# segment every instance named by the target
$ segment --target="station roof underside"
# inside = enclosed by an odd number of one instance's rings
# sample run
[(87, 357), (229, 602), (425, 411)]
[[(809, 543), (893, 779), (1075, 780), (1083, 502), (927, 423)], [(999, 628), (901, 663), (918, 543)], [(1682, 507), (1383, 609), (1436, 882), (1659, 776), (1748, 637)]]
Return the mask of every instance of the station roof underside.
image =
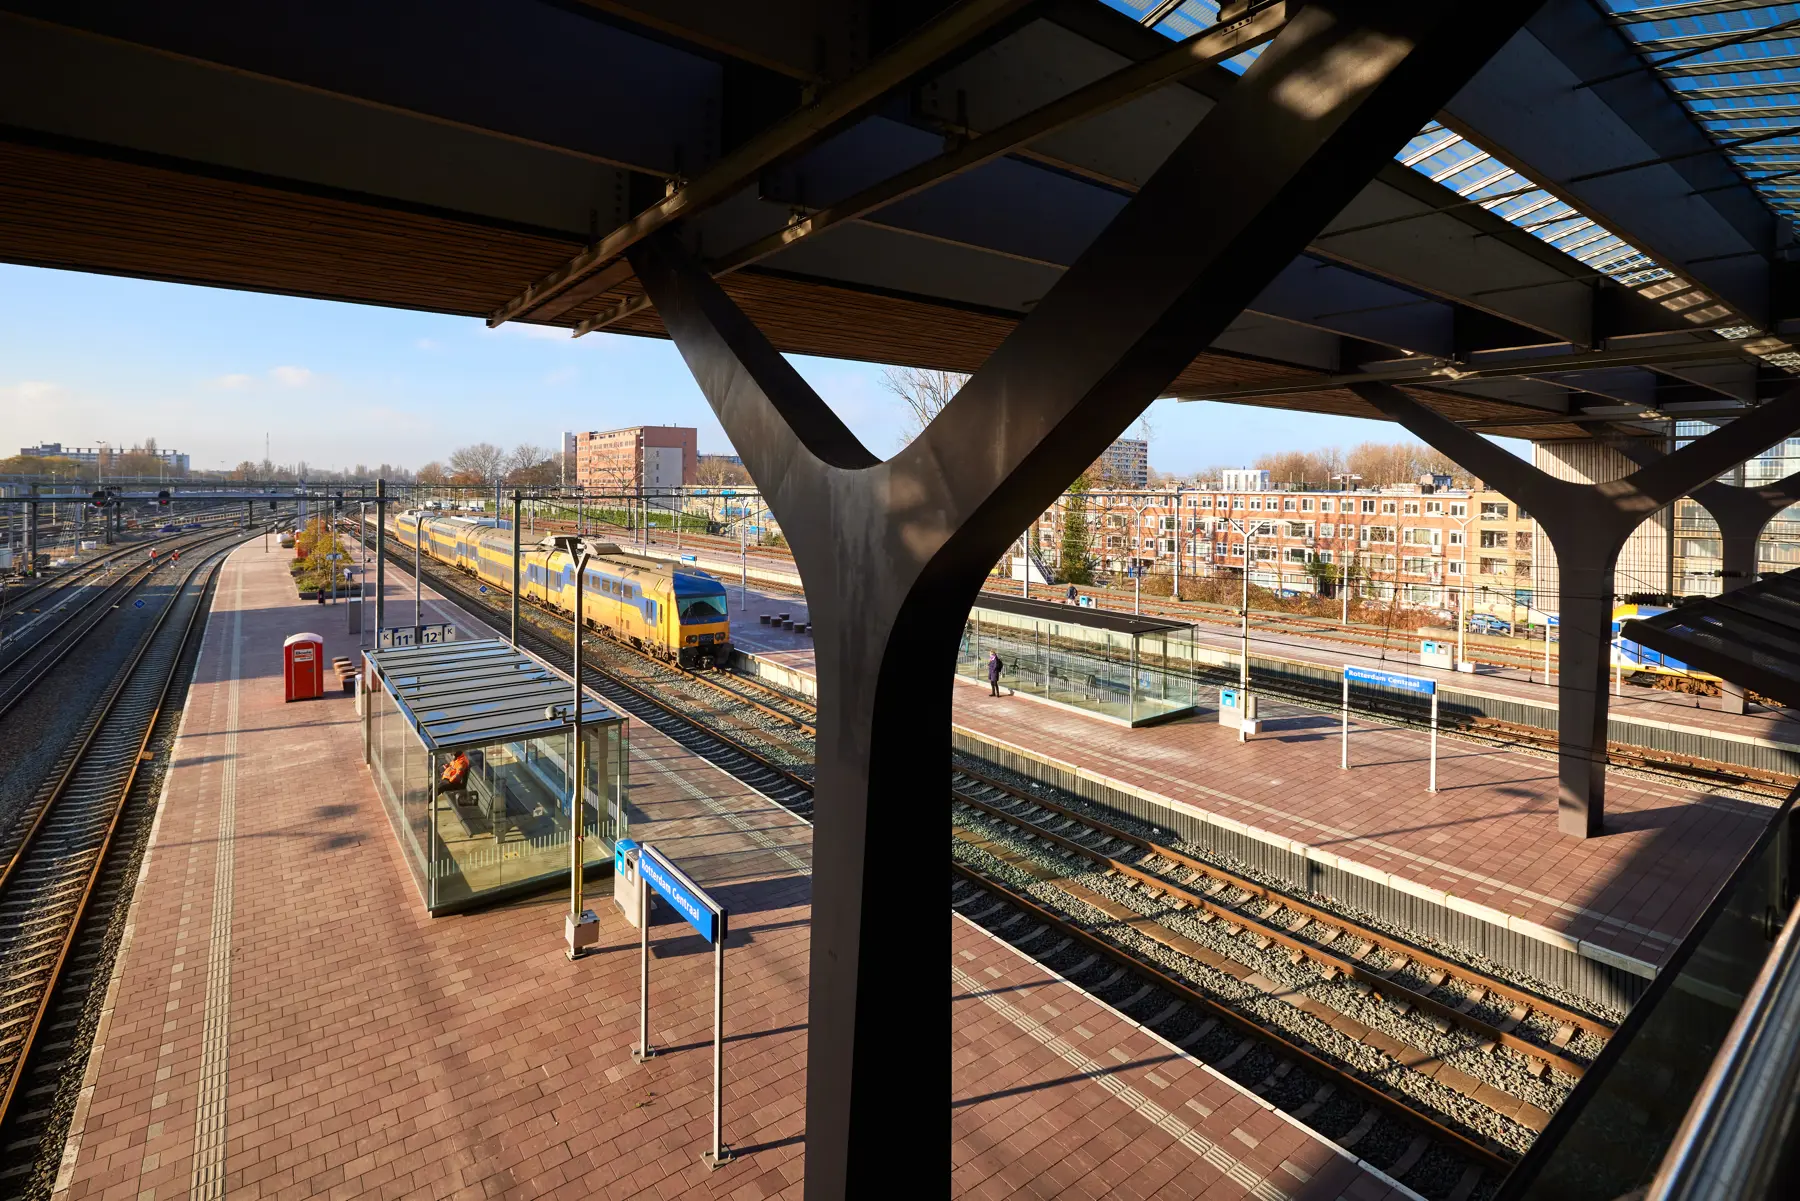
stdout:
[[(782, 351), (974, 371), (1231, 83), (1247, 56), (1076, 106), (1046, 130), (960, 168), (948, 156), (1132, 65), (1165, 61), (1182, 38), (1208, 36), (1217, 8), (1204, 0), (964, 0), (943, 10), (932, 0), (565, 0), (456, 0), (426, 22), (403, 0), (263, 5), (251, 16), (218, 0), (167, 8), (94, 0), (0, 0), (0, 260), (574, 328), (663, 336), (619, 248), (647, 212), (678, 210), (677, 229)], [(1732, 416), (1792, 382), (1781, 274), (1789, 224), (1770, 205), (1781, 184), (1746, 178), (1747, 146), (1729, 153), (1628, 31), (1640, 27), (1584, 0), (1553, 0), (1172, 385), (1172, 395), (1378, 418), (1344, 383), (1373, 376), (1396, 382), (1452, 418), (1491, 432), (1537, 439), (1666, 432), (1668, 420)], [(926, 181), (870, 207), (871, 192), (905, 171)], [(1706, 1), (1707, 14), (1757, 6)]]

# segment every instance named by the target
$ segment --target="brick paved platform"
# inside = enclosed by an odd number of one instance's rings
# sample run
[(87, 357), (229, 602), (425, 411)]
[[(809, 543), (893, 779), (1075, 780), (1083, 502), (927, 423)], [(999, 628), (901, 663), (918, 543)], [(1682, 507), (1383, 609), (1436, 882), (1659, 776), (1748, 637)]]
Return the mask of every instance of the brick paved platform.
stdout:
[(1772, 814), (1771, 807), (1614, 772), (1608, 774), (1606, 835), (1585, 841), (1557, 834), (1555, 763), (1552, 759), (1444, 738), (1439, 742), (1439, 793), (1428, 793), (1428, 734), (1352, 722), (1351, 771), (1341, 771), (1338, 717), (1281, 703), (1264, 703), (1265, 733), (1240, 746), (1236, 732), (1220, 726), (1211, 704), (1198, 716), (1136, 731), (1021, 696), (991, 698), (983, 686), (955, 689), (956, 726), (1065, 771), (1086, 776), (1426, 898), (1644, 976), (1672, 950)]
[[(304, 629), (324, 634), (327, 656), (355, 650), (340, 611), (295, 600), (281, 556), (251, 543), (226, 564), (125, 943), (113, 976), (56, 1192), (69, 1200), (195, 1197), (799, 1197), (804, 1158), (803, 1106), (811, 828), (640, 724), (632, 723), (632, 834), (655, 841), (734, 910), (727, 964), (726, 1138), (741, 1158), (714, 1173), (697, 1161), (710, 1133), (710, 954), (682, 925), (655, 926), (651, 1040), (662, 1052), (644, 1067), (629, 1061), (636, 1028), (637, 938), (600, 887), (601, 947), (577, 964), (563, 957), (561, 893), (455, 917), (427, 918), (360, 757), (359, 728), (349, 696), (284, 705), (278, 661), (282, 638)], [(976, 1197), (1133, 1195), (1167, 1171), (1162, 1190), (1211, 1198), (1381, 1198), (1390, 1186), (1235, 1088), (965, 925), (951, 967), (985, 991), (959, 987), (953, 1124), (958, 1189)], [(427, 597), (427, 615), (483, 633), (480, 623)], [(390, 619), (411, 613), (391, 575)]]

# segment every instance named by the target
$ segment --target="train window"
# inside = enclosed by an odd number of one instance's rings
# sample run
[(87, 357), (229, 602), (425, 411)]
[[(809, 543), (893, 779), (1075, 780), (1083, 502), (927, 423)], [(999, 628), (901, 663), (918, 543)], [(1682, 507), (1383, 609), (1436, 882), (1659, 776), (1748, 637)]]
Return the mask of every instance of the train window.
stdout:
[(679, 619), (684, 622), (705, 622), (725, 619), (727, 615), (725, 594), (721, 592), (716, 594), (684, 597), (677, 600)]

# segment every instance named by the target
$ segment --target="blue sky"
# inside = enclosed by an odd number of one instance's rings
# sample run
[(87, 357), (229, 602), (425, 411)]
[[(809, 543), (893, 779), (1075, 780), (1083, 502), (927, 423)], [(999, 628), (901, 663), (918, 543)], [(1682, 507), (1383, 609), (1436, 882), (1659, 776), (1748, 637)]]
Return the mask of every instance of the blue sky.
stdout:
[[(697, 426), (701, 451), (729, 451), (727, 440), (670, 342), (614, 335), (570, 339), (565, 333), (515, 324), (490, 331), (480, 320), (0, 265), (0, 456), (40, 442), (131, 444), (153, 436), (161, 447), (187, 450), (198, 469), (262, 459), (265, 432), (275, 461), (333, 467), (389, 462), (415, 467), (472, 441), (553, 446), (560, 431), (653, 423)], [(1151, 409), (1153, 467), (1177, 473), (1250, 459), (1265, 452), (1400, 438), (1392, 424), (1223, 405), (1158, 402)], [(899, 402), (881, 390), (879, 365), (838, 360), (795, 358), (797, 368), (876, 454), (890, 455), (899, 447), (904, 421)]]

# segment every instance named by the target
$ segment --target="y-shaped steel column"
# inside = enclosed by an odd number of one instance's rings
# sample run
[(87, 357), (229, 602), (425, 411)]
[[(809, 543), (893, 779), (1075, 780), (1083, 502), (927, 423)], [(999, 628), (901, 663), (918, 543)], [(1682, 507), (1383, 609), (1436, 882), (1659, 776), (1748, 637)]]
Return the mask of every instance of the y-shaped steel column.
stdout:
[(1558, 683), (1559, 829), (1582, 838), (1599, 834), (1603, 825), (1608, 706), (1607, 679), (1616, 558), (1629, 535), (1654, 512), (1800, 429), (1800, 388), (1794, 390), (1616, 482), (1586, 484), (1557, 480), (1477, 434), (1463, 428), (1387, 384), (1355, 384), (1352, 389), (1387, 415), (1530, 511), (1551, 539), (1559, 565), (1560, 669)]
[(945, 783), (955, 647), (982, 579), (1023, 528), (1131, 422), (1537, 7), (1534, 0), (1456, 6), (1430, 1), (1327, 0), (1303, 9), (919, 437), (886, 463), (867, 450), (675, 239), (661, 234), (630, 251), (631, 265), (788, 538), (812, 603), (819, 692), (806, 1137), (808, 1198), (939, 1194), (949, 1180), (947, 1012), (933, 974), (947, 944), (916, 903), (944, 881), (918, 871)]
[[(1717, 523), (1721, 539), (1722, 563), (1721, 592), (1728, 592), (1757, 580), (1758, 544), (1766, 525), (1787, 507), (1800, 503), (1800, 471), (1758, 488), (1734, 485), (1715, 480), (1691, 490), (1688, 495), (1707, 510)], [(1740, 715), (1745, 712), (1746, 694), (1743, 685), (1727, 681), (1722, 684), (1721, 712)], [(1620, 442), (1618, 450), (1642, 467), (1661, 458), (1662, 452), (1629, 440)]]

